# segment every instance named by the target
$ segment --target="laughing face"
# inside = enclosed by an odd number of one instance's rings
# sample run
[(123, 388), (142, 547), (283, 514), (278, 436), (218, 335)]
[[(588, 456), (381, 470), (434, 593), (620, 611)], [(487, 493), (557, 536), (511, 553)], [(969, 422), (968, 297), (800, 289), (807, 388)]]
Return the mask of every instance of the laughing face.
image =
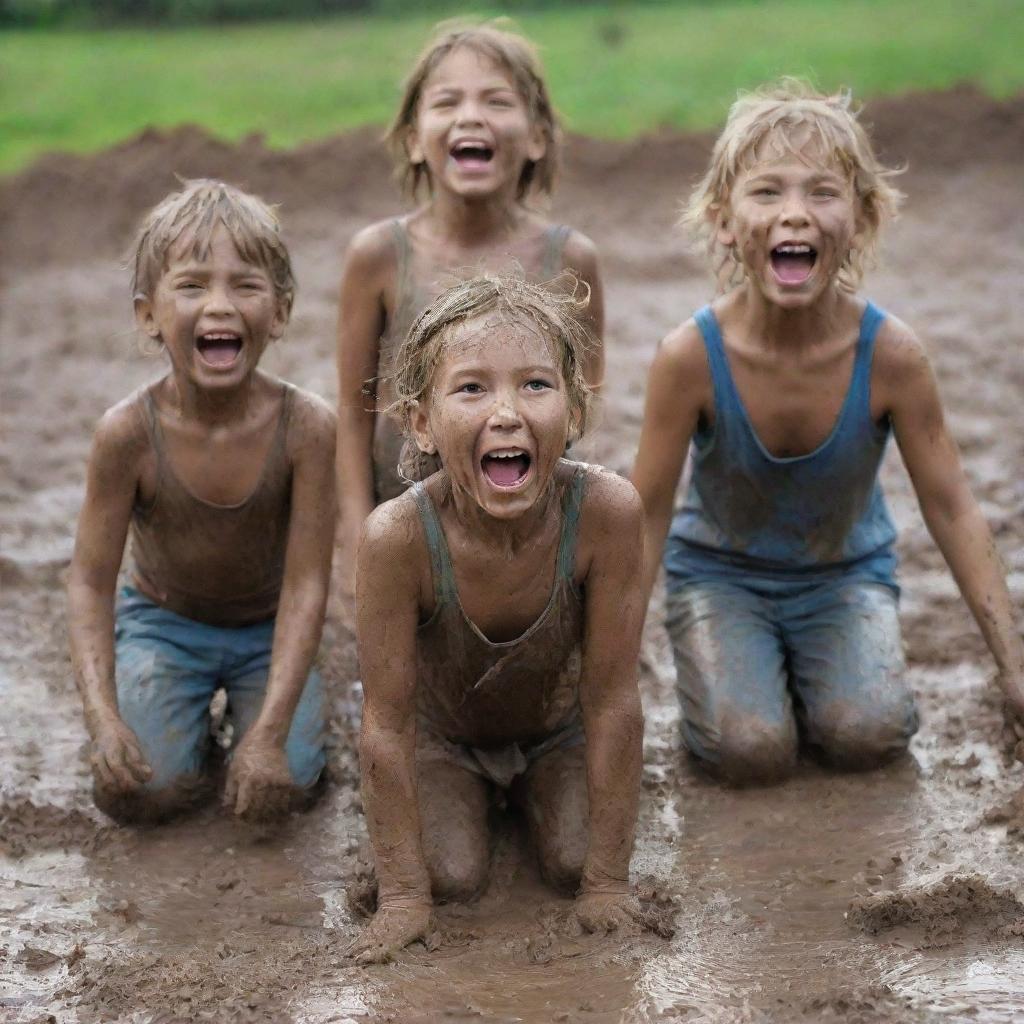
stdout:
[(758, 159), (738, 176), (718, 228), (718, 239), (724, 246), (733, 247), (751, 285), (768, 301), (784, 308), (805, 308), (813, 305), (834, 283), (851, 249), (859, 244), (856, 200), (849, 177), (833, 162), (816, 159), (813, 144), (794, 151)]
[(438, 453), (455, 489), (473, 501), (483, 512), (497, 519), (516, 519), (532, 508), (546, 492), (558, 460), (564, 452), (570, 429), (569, 403), (562, 375), (548, 342), (530, 326), (483, 316), (459, 325), (448, 340), (429, 389), (412, 416), (412, 427), (420, 449)]
[(412, 163), (426, 163), (434, 191), (445, 189), (463, 198), (486, 197), (509, 190), (514, 195), (526, 162), (540, 160), (546, 151), (542, 131), (533, 123), (527, 105), (508, 73), (488, 58), (465, 45), (449, 52), (425, 81), (408, 147)]
[(151, 296), (136, 301), (136, 315), (142, 329), (165, 346), (177, 378), (203, 390), (223, 390), (242, 385), (255, 369), (268, 342), (282, 336), (286, 316), (267, 271), (242, 259), (226, 229), (220, 225), (212, 234), (208, 250), (201, 259), (193, 251), (192, 235), (182, 235), (169, 250), (167, 265)]

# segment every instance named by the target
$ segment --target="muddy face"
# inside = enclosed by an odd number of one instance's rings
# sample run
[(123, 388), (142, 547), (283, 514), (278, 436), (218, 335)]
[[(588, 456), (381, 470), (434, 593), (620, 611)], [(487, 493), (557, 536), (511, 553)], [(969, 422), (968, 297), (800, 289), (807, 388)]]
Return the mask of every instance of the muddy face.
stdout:
[(254, 371), (268, 342), (281, 336), (285, 321), (268, 271), (241, 258), (226, 228), (219, 226), (212, 235), (209, 248), (202, 258), (193, 251), (194, 241), (191, 235), (181, 236), (170, 250), (166, 268), (151, 297), (137, 300), (136, 315), (142, 329), (165, 346), (179, 384), (205, 391), (222, 391), (238, 387)]
[(766, 153), (737, 177), (728, 207), (719, 229), (719, 242), (735, 249), (748, 281), (769, 302), (787, 309), (808, 308), (833, 286), (851, 248), (857, 243), (857, 204), (849, 178), (834, 161), (820, 159), (813, 140), (808, 140), (801, 149), (781, 155)]
[(569, 434), (570, 413), (565, 384), (548, 342), (526, 325), (499, 323), (486, 317), (461, 324), (449, 341), (426, 398), (413, 417), (413, 426), (421, 451), (437, 451), (456, 489), (469, 497), (484, 513), (498, 519), (516, 519), (532, 508), (547, 491), (558, 459), (564, 452)]
[(464, 198), (483, 198), (502, 192), (515, 192), (526, 161), (539, 161), (546, 151), (542, 134), (532, 120), (526, 103), (507, 72), (481, 53), (464, 46), (450, 52), (425, 81), (409, 148), (412, 163), (425, 162), (430, 172), (433, 190), (444, 189)]

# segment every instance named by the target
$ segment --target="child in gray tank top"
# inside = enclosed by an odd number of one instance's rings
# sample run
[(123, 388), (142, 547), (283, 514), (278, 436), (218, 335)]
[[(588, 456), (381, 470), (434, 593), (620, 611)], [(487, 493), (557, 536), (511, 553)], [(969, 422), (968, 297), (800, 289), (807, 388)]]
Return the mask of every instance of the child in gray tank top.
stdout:
[(559, 130), (537, 55), (526, 39), (494, 25), (441, 28), (421, 54), (409, 76), (388, 139), (408, 199), (424, 201), (413, 213), (369, 226), (352, 239), (342, 272), (338, 334), (339, 405), (338, 486), (340, 505), (338, 582), (347, 605), (351, 598), (356, 544), (363, 521), (376, 504), (399, 495), (408, 486), (399, 473), (402, 427), (389, 411), (394, 399), (392, 380), (397, 352), (415, 318), (447, 285), (478, 270), (519, 268), (532, 279), (546, 283), (569, 267), (590, 288), (591, 300), (584, 317), (591, 339), (583, 367), (587, 384), (596, 389), (602, 378), (603, 301), (596, 251), (590, 239), (564, 225), (552, 224), (534, 204), (552, 191), (558, 156)]
[[(894, 214), (899, 197), (844, 95), (823, 96), (793, 81), (738, 99), (689, 206), (688, 220), (706, 242), (722, 290), (719, 297), (663, 340), (650, 373), (643, 430), (633, 476), (647, 513), (645, 586), (649, 595), (663, 556), (667, 582), (666, 622), (675, 655), (685, 745), (705, 767), (733, 783), (767, 783), (793, 770), (801, 743), (836, 767), (869, 769), (905, 752), (918, 721), (903, 669), (895, 574), (894, 531), (877, 477), (890, 434), (894, 435), (913, 482), (922, 513), (993, 653), (1010, 722), (1024, 714), (1024, 652), (993, 538), (963, 474), (924, 347), (909, 328), (855, 293), (882, 224)], [(690, 442), (694, 469), (683, 505), (673, 520), (673, 498)]]
[[(362, 789), (380, 889), (376, 916), (350, 950), (362, 962), (380, 961), (426, 932), (433, 900), (466, 900), (478, 894), (486, 883), (491, 847), (486, 815), (494, 793), (502, 789), (525, 812), (543, 876), (554, 886), (577, 895), (577, 913), (586, 927), (608, 929), (634, 920), (640, 914), (628, 876), (639, 789), (642, 721), (636, 677), (642, 606), (638, 558), (642, 521), (639, 499), (627, 480), (562, 456), (586, 424), (588, 391), (583, 375), (585, 340), (573, 296), (545, 290), (521, 278), (479, 277), (444, 292), (414, 323), (399, 355), (395, 402), (408, 436), (403, 462), (414, 488), (373, 511), (363, 531), (357, 570), (357, 635), (365, 698), (361, 740)], [(419, 477), (436, 459), (441, 467), (425, 479)]]
[[(148, 215), (137, 241), (133, 293), (138, 325), (170, 358), (169, 373), (107, 411), (96, 430), (71, 569), (69, 600), (72, 657), (91, 738), (95, 800), (104, 811), (124, 821), (156, 820), (187, 809), (211, 793), (209, 705), (216, 689), (224, 688), (234, 741), (226, 780), (225, 805), (243, 817), (271, 817), (309, 800), (325, 765), (325, 725), (321, 682), (311, 665), (318, 645), (327, 591), (334, 520), (333, 457), (335, 417), (320, 399), (258, 370), (266, 345), (282, 336), (295, 294), (290, 262), (275, 215), (262, 201), (220, 182), (198, 180), (168, 197)], [(114, 607), (118, 572), (128, 534), (131, 538), (131, 578)]]

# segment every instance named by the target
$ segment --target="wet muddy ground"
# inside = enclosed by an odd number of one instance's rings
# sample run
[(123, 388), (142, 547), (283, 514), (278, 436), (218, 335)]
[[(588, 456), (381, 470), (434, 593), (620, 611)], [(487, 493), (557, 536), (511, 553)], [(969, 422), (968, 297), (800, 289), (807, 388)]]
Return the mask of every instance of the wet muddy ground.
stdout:
[[(174, 185), (173, 173), (224, 175), (281, 202), (301, 285), (292, 329), (268, 359), (272, 369), (333, 399), (334, 295), (342, 248), (359, 225), (398, 209), (373, 133), (365, 132), (287, 153), (267, 152), (257, 139), (229, 148), (186, 129), (168, 136), (150, 134), (92, 159), (53, 156), (0, 186), (2, 271), (0, 493), (0, 1020), (23, 1022), (343, 1022), (352, 1021), (647, 1022), (1010, 1022), (1024, 1017), (1024, 767), (1004, 761), (985, 648), (925, 530), (896, 457), (885, 468), (886, 485), (901, 529), (904, 637), (923, 724), (908, 761), (868, 776), (834, 776), (808, 763), (796, 779), (773, 790), (729, 792), (706, 782), (680, 756), (671, 666), (656, 607), (646, 634), (642, 684), (647, 720), (644, 789), (634, 868), (643, 889), (675, 914), (676, 936), (611, 939), (577, 934), (569, 911), (538, 882), (513, 819), (502, 826), (489, 890), (477, 905), (441, 909), (435, 934), (386, 968), (353, 969), (342, 953), (358, 926), (345, 894), (359, 879), (364, 851), (348, 689), (356, 674), (351, 639), (332, 622), (322, 654), (334, 697), (333, 783), (320, 806), (274, 833), (256, 833), (209, 809), (192, 820), (149, 831), (115, 828), (90, 806), (84, 732), (67, 656), (62, 593), (91, 427), (102, 409), (161, 370), (135, 339), (120, 256), (139, 212)], [(1008, 561), (1015, 600), (1024, 600), (1024, 328), (1019, 290), (1024, 271), (1019, 168), (1024, 154), (1024, 101), (997, 104), (963, 91), (887, 101), (868, 111), (887, 156), (910, 162), (903, 184), (911, 199), (866, 290), (929, 338), (966, 467)], [(573, 139), (555, 213), (593, 236), (603, 252), (609, 305), (607, 401), (590, 453), (619, 471), (629, 467), (638, 432), (645, 369), (658, 338), (709, 296), (709, 281), (672, 226), (679, 197), (704, 160), (708, 139), (664, 137), (618, 145)]]

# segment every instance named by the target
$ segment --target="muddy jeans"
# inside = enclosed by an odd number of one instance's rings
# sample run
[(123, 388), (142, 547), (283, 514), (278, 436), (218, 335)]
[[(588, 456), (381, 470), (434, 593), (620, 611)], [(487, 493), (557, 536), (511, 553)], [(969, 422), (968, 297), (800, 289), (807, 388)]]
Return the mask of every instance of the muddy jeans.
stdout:
[[(163, 790), (180, 780), (202, 775), (210, 742), (210, 702), (215, 691), (222, 686), (227, 694), (229, 719), (233, 724), (235, 745), (254, 722), (263, 704), (270, 665), (274, 620), (237, 628), (216, 627), (181, 617), (157, 605), (132, 587), (124, 587), (119, 598), (115, 627), (117, 699), (121, 716), (135, 734), (154, 773), (146, 788), (152, 791)], [(297, 786), (306, 789), (316, 783), (326, 763), (323, 687), (317, 673), (311, 672), (293, 717), (285, 748), (291, 774)]]
[(879, 764), (904, 751), (918, 724), (915, 704), (905, 682), (896, 592), (874, 582), (841, 579), (818, 584), (759, 581), (748, 586), (726, 581), (688, 581), (667, 595), (666, 624), (676, 661), (684, 743), (711, 771), (737, 783), (769, 782), (786, 776), (795, 763), (799, 737), (836, 765), (861, 769)]

